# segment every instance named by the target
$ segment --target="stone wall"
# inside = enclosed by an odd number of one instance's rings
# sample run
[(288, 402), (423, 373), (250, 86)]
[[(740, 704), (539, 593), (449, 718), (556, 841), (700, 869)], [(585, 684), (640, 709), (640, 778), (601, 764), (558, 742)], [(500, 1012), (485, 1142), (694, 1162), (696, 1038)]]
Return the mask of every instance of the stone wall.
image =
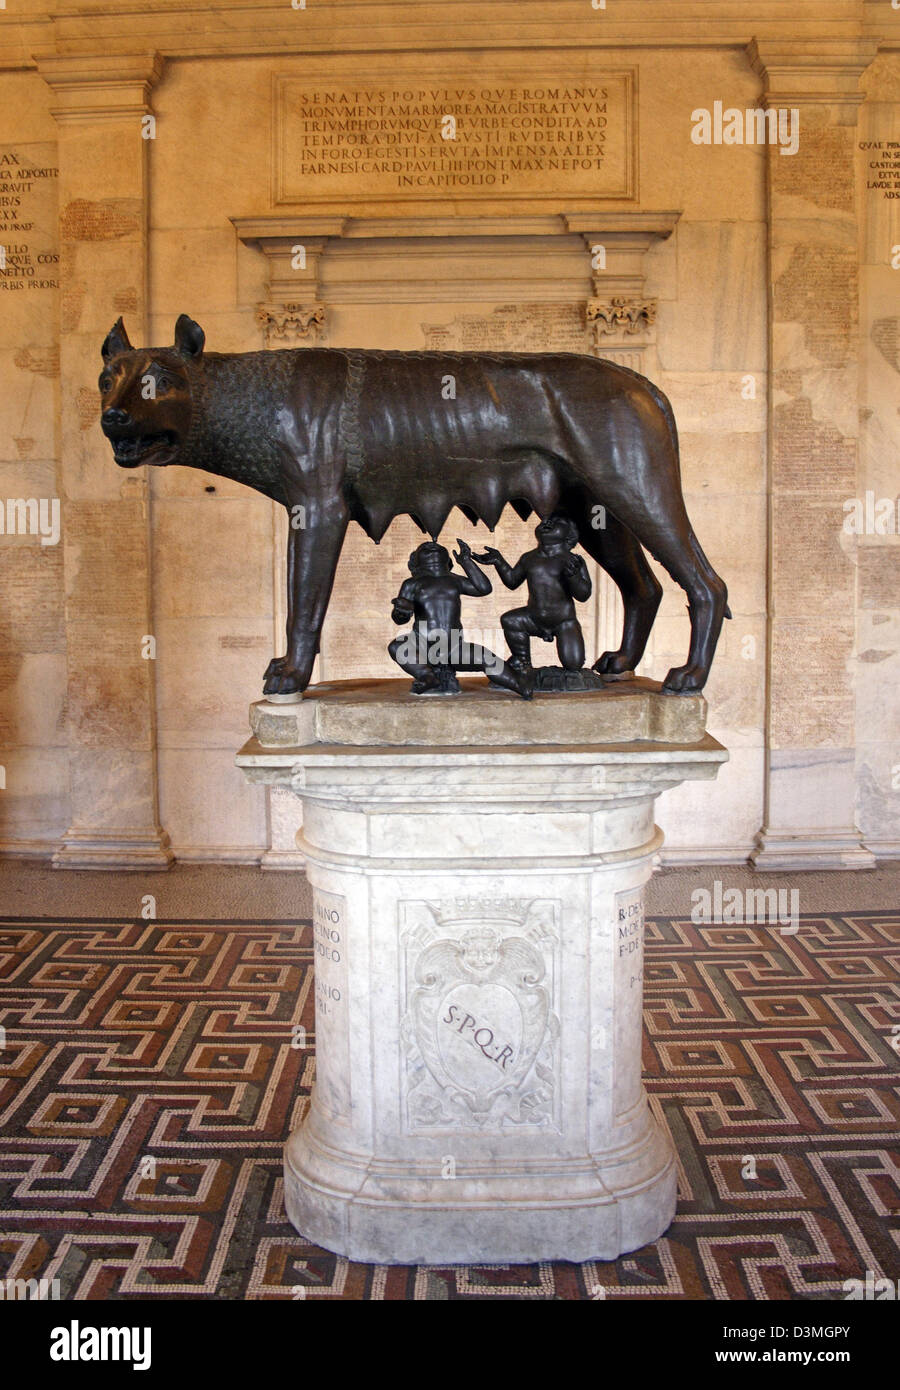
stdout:
[[(116, 468), (97, 424), (99, 343), (120, 312), (134, 342), (169, 343), (180, 312), (199, 320), (215, 352), (298, 346), (549, 348), (606, 355), (646, 373), (670, 396), (678, 422), (687, 509), (711, 562), (728, 582), (731, 607), (708, 688), (711, 730), (732, 752), (714, 785), (675, 791), (659, 807), (670, 860), (754, 860), (761, 867), (867, 864), (900, 848), (897, 437), (899, 203), (900, 13), (885, 4), (822, 3), (804, 20), (786, 3), (704, 5), (612, 0), (602, 10), (583, 3), (404, 6), (323, 2), (307, 10), (261, 4), (234, 12), (88, 5), (79, 20), (0, 10), (0, 155), (5, 155), (7, 275), (0, 274), (1, 498), (61, 503), (58, 540), (12, 517), (0, 541), (4, 602), (0, 628), (0, 853), (54, 854), (61, 864), (163, 867), (172, 857), (295, 862), (289, 803), (245, 782), (232, 763), (266, 662), (283, 645), (285, 520), (277, 507), (238, 484), (183, 468), (127, 474)], [(391, 675), (389, 605), (419, 531), (402, 517), (377, 547), (351, 526), (326, 627), (319, 676)], [(683, 592), (660, 570), (666, 594), (641, 673), (660, 678), (687, 654), (688, 622)], [(594, 569), (595, 595), (584, 616), (589, 660), (618, 641), (615, 587)], [(532, 529), (507, 512), (494, 541), (509, 554), (525, 547)], [(454, 512), (441, 539), (485, 544), (489, 534)], [(506, 592), (467, 610), (469, 624), (496, 628)], [(363, 113), (365, 142), (340, 127), (348, 107)], [(771, 113), (743, 126), (740, 144), (729, 111)], [(437, 139), (447, 113), (457, 117), (456, 134)]]

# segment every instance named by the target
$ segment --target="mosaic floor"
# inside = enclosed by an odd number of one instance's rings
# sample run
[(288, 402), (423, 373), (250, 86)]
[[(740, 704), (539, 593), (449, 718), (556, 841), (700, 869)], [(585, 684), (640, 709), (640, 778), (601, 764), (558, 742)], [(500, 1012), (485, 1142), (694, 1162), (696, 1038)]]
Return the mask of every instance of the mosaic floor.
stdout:
[(588, 1300), (593, 1299), (842, 1299), (845, 1280), (900, 1276), (900, 913), (880, 911), (803, 917), (795, 937), (756, 926), (700, 926), (681, 918), (649, 918), (646, 933), (644, 1070), (651, 1103), (669, 1124), (680, 1159), (678, 1216), (660, 1241), (618, 1261), (509, 1267), (375, 1267), (352, 1264), (305, 1242), (286, 1221), (282, 1203), (281, 1148), (307, 1107), (315, 1066), (310, 922), (139, 921), (0, 918), (0, 1023), (7, 1033), (0, 1057), (0, 1278), (57, 1277), (64, 1299)]

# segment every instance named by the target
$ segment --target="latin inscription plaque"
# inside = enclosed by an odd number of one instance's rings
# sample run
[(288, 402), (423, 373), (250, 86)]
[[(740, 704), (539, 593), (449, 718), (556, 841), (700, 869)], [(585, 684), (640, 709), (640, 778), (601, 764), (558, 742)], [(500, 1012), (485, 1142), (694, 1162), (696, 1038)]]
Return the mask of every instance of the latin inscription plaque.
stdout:
[(346, 900), (344, 896), (315, 889), (313, 915), (316, 1016), (316, 1078), (317, 1100), (337, 1120), (350, 1120), (349, 1078), (349, 1050)]
[(58, 175), (55, 146), (48, 142), (0, 147), (0, 291), (9, 296), (17, 294), (29, 301), (35, 293), (59, 288), (58, 270), (57, 191)]
[(618, 199), (634, 197), (634, 71), (625, 69), (595, 74), (589, 79), (505, 80), (449, 83), (445, 80), (317, 83), (286, 76), (275, 77), (276, 147), (275, 203), (349, 203), (361, 201), (467, 198), (553, 199), (579, 197)]
[(618, 1060), (615, 1081), (615, 1113), (620, 1114), (631, 1109), (640, 1096), (644, 936), (644, 910), (643, 887), (618, 892), (613, 899), (613, 941), (616, 1000), (614, 1010), (617, 1031), (616, 1052)]

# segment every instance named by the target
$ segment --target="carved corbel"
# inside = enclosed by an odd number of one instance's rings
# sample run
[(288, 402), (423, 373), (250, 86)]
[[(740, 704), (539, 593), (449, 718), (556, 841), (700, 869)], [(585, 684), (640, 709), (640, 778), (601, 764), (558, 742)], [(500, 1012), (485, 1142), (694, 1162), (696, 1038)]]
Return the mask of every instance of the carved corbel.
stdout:
[(649, 342), (648, 333), (656, 321), (657, 300), (638, 296), (623, 296), (592, 297), (586, 304), (586, 322), (594, 330), (594, 353), (637, 371), (643, 370), (643, 353)]
[(657, 301), (653, 299), (619, 296), (606, 298), (593, 298), (588, 301), (586, 309), (587, 322), (594, 325), (597, 336), (633, 336), (644, 332), (655, 323), (657, 311)]
[(306, 345), (317, 342), (322, 334), (326, 316), (326, 306), (322, 303), (285, 302), (281, 303), (265, 303), (258, 307), (256, 317), (264, 332), (267, 347)]

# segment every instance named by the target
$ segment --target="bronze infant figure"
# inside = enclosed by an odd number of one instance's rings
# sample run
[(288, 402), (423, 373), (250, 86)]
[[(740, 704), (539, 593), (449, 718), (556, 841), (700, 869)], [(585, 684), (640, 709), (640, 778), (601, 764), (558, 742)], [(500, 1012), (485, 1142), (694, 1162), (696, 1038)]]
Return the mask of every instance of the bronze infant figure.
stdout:
[(524, 518), (562, 513), (575, 523), (581, 548), (610, 574), (623, 595), (625, 618), (620, 648), (601, 656), (593, 669), (612, 677), (634, 669), (640, 662), (663, 592), (642, 551), (644, 546), (686, 591), (692, 626), (687, 663), (668, 671), (664, 691), (698, 693), (707, 679), (727, 604), (726, 586), (710, 565), (690, 525), (681, 489), (677, 434), (670, 402), (649, 380), (621, 365), (584, 355), (306, 348), (226, 354), (206, 353), (203, 329), (181, 314), (169, 348), (133, 348), (120, 318), (102, 343), (102, 426), (120, 466), (182, 464), (238, 480), (279, 502), (304, 523), (289, 530), (287, 654), (272, 661), (265, 674), (265, 694), (301, 693), (309, 683), (345, 531), (353, 519), (378, 543), (395, 515), (408, 514), (435, 540), (453, 506), (493, 530), (507, 502)]
[(516, 589), (524, 582), (527, 586), (527, 604), (502, 615), (501, 622), (512, 657), (511, 667), (527, 676), (532, 672), (530, 643), (533, 636), (555, 642), (562, 669), (580, 673), (585, 659), (584, 639), (573, 600), (586, 601), (593, 591), (590, 576), (582, 558), (571, 553), (578, 540), (578, 527), (567, 517), (554, 514), (540, 522), (535, 531), (537, 548), (526, 553), (511, 567), (495, 547), (487, 547), (484, 553), (474, 558), (482, 564), (493, 565), (507, 589)]
[(453, 572), (448, 549), (434, 542), (425, 542), (412, 553), (409, 562), (410, 575), (393, 601), (392, 618), (399, 626), (413, 619), (413, 629), (389, 643), (389, 654), (413, 679), (412, 694), (460, 693), (456, 671), (483, 671), (492, 684), (530, 698), (530, 686), (519, 679), (511, 665), (484, 647), (467, 639), (462, 627), (461, 595), (482, 597), (491, 592), (491, 584), (479, 567), (468, 544), (458, 538), (459, 551), (453, 554), (465, 573), (461, 575)]

